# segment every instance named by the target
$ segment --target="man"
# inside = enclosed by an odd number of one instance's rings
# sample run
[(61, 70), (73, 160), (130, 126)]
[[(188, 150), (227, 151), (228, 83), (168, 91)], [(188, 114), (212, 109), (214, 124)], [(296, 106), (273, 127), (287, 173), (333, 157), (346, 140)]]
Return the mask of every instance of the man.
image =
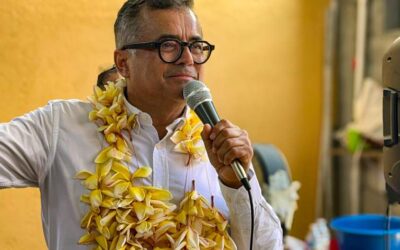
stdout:
[[(130, 114), (136, 114), (137, 125), (130, 131), (133, 150), (132, 160), (129, 166), (131, 172), (141, 166), (152, 166), (152, 175), (146, 178), (141, 178), (136, 184), (168, 189), (173, 195), (172, 201), (178, 205), (187, 190), (191, 190), (187, 182), (196, 181), (196, 191), (208, 199), (213, 195), (215, 207), (230, 220), (230, 232), (239, 250), (249, 249), (250, 235), (250, 209), (247, 193), (236, 178), (229, 164), (235, 159), (240, 160), (249, 175), (255, 209), (254, 249), (282, 249), (282, 234), (279, 221), (271, 208), (262, 197), (258, 183), (251, 166), (252, 150), (251, 143), (246, 132), (224, 119), (213, 128), (207, 125), (203, 129), (202, 136), (209, 160), (199, 160), (187, 161), (187, 155), (174, 151), (174, 143), (171, 138), (187, 120), (190, 113), (182, 96), (182, 89), (189, 80), (203, 80), (203, 65), (209, 58), (212, 46), (207, 42), (203, 42), (201, 27), (192, 9), (192, 0), (167, 0), (163, 1), (150, 0), (146, 1), (127, 1), (119, 12), (115, 23), (116, 49), (114, 54), (115, 64), (121, 76), (126, 79), (125, 98), (124, 102)], [(80, 220), (88, 209), (85, 204), (80, 203), (80, 197), (85, 191), (78, 181), (73, 179), (77, 172), (84, 170), (94, 171), (93, 161), (100, 150), (107, 145), (106, 139), (99, 133), (96, 125), (88, 121), (87, 117), (92, 108), (90, 104), (74, 100), (52, 102), (48, 105), (0, 126), (0, 187), (13, 187), (38, 186), (41, 191), (43, 227), (49, 249), (88, 249), (76, 243), (84, 232), (80, 228)], [(100, 246), (102, 241), (96, 239)]]

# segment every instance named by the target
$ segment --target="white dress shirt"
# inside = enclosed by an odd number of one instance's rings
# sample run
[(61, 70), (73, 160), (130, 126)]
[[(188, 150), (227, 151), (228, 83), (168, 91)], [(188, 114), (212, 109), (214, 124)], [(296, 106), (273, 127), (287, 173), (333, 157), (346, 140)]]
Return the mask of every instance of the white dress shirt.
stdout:
[[(108, 145), (94, 123), (89, 121), (88, 116), (91, 107), (89, 103), (76, 100), (52, 101), (48, 105), (17, 118), (8, 123), (0, 124), (0, 188), (37, 186), (41, 190), (42, 223), (45, 237), (49, 250), (60, 250), (90, 249), (90, 247), (76, 244), (85, 231), (80, 228), (80, 220), (90, 207), (80, 201), (80, 196), (87, 191), (74, 176), (81, 170), (94, 171), (94, 160), (100, 150)], [(185, 192), (191, 189), (194, 178), (197, 191), (209, 200), (212, 194), (215, 198), (215, 204), (222, 213), (229, 218), (231, 226), (231, 234), (239, 250), (249, 249), (250, 233), (250, 210), (247, 191), (242, 187), (238, 189), (229, 188), (220, 182), (216, 173), (209, 161), (194, 160), (189, 168), (186, 164), (188, 155), (173, 151), (174, 144), (170, 139), (175, 130), (181, 126), (189, 112), (187, 108), (183, 117), (177, 119), (167, 127), (168, 134), (160, 140), (149, 115), (132, 106), (125, 100), (129, 112), (137, 114), (138, 125), (132, 131), (132, 142), (135, 150), (132, 161), (129, 166), (132, 171), (141, 166), (149, 166), (153, 168), (152, 175), (138, 184), (150, 185), (170, 190), (174, 197), (172, 202), (178, 205)], [(262, 196), (256, 177), (250, 179), (255, 210), (254, 250), (283, 249), (280, 223), (272, 209)]]

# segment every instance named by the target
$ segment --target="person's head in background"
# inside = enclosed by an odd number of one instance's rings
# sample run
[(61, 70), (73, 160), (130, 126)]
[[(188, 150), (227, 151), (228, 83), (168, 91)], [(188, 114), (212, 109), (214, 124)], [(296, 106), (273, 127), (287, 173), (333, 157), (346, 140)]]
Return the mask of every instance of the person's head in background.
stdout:
[(121, 76), (118, 72), (117, 68), (114, 66), (112, 66), (112, 67), (103, 71), (98, 75), (97, 82), (97, 86), (103, 89), (104, 89), (104, 86), (110, 81), (114, 82), (119, 79), (121, 78)]

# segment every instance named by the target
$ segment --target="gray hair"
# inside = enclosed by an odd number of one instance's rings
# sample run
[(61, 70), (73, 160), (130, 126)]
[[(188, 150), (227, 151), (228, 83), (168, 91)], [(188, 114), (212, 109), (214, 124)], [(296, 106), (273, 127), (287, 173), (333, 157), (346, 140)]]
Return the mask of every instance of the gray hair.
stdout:
[(140, 31), (141, 26), (140, 19), (140, 13), (143, 8), (147, 7), (151, 9), (164, 9), (183, 8), (181, 7), (192, 9), (193, 7), (193, 0), (127, 0), (124, 4), (119, 11), (114, 26), (115, 40), (117, 49), (121, 48), (125, 45), (133, 41), (137, 36)]

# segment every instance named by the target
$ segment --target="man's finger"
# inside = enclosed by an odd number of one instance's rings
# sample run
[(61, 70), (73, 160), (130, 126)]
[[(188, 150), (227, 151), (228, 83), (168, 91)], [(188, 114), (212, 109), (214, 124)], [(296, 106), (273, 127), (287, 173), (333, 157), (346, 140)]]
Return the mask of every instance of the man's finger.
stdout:
[(215, 125), (212, 130), (212, 132), (210, 136), (210, 139), (213, 140), (217, 137), (220, 132), (225, 128), (230, 128), (237, 127), (229, 121), (224, 119), (223, 119)]
[(203, 128), (203, 130), (201, 134), (203, 141), (205, 145), (206, 149), (210, 149), (211, 151), (212, 145), (212, 141), (210, 139), (210, 134), (212, 130), (211, 126), (209, 124), (205, 124)]
[(232, 138), (225, 140), (221, 146), (222, 147), (216, 148), (218, 149), (212, 148), (216, 150), (215, 152), (217, 152), (219, 160), (224, 163), (225, 156), (231, 149), (239, 147), (244, 147), (246, 146), (245, 141), (239, 138), (235, 137), (236, 138)]
[(239, 146), (231, 148), (224, 156), (224, 158), (223, 160), (225, 165), (229, 165), (235, 160), (239, 160), (246, 169), (249, 162), (251, 153), (250, 151), (249, 153), (249, 149), (247, 146), (243, 145), (244, 146)]
[(240, 129), (234, 128), (224, 128), (224, 129), (220, 131), (220, 132), (213, 141), (213, 145), (212, 143), (213, 148), (217, 150), (228, 140), (235, 139), (233, 138), (237, 138), (242, 135), (240, 134), (242, 133)]

